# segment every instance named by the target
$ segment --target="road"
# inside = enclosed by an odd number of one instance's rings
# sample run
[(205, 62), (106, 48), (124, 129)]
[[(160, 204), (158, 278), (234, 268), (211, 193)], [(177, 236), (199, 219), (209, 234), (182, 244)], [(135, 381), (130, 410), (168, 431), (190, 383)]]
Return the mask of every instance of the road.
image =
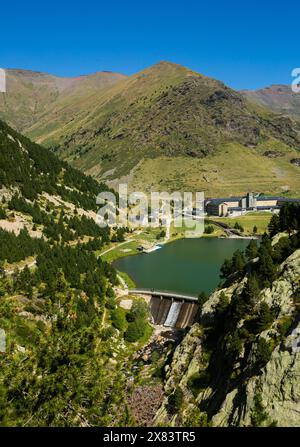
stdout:
[(209, 219), (208, 218), (208, 222), (213, 224), (223, 229), (223, 230), (227, 235), (229, 238), (246, 239), (259, 239), (259, 237), (257, 236), (251, 235), (253, 236), (246, 236), (242, 234), (237, 230), (232, 228), (223, 222), (219, 222), (215, 220)]

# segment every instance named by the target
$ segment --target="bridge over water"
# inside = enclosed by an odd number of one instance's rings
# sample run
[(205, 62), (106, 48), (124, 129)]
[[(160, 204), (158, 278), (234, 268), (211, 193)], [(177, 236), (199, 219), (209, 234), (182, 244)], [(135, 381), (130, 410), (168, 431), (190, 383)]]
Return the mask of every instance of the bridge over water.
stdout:
[(158, 290), (154, 289), (140, 288), (138, 289), (131, 289), (129, 290), (130, 294), (147, 295), (163, 297), (178, 299), (180, 299), (186, 301), (193, 301), (197, 302), (198, 301), (198, 297), (194, 295), (190, 295), (175, 293), (177, 292)]
[(131, 294), (151, 296), (150, 305), (150, 310), (154, 324), (172, 327), (183, 328), (191, 326), (194, 322), (198, 309), (198, 298), (195, 296), (187, 295), (174, 292), (151, 289), (130, 289), (129, 292)]

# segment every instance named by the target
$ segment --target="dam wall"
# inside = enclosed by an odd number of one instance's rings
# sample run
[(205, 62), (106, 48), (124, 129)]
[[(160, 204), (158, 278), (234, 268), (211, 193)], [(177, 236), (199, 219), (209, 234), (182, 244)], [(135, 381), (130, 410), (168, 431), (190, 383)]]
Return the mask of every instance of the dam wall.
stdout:
[(167, 326), (168, 327), (184, 328), (189, 327), (195, 322), (195, 318), (198, 310), (198, 305), (194, 302), (186, 302), (183, 300), (172, 299), (163, 297), (152, 296), (150, 302), (150, 310), (153, 321), (154, 324)]

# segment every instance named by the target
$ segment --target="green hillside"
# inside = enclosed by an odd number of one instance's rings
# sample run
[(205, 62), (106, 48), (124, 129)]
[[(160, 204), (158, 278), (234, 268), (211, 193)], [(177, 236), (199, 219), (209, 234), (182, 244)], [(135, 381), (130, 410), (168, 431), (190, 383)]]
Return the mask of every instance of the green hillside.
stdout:
[(99, 228), (94, 219), (96, 194), (107, 187), (69, 166), (50, 152), (27, 139), (0, 121), (0, 365), (0, 426), (108, 426), (132, 424), (126, 404), (127, 365), (140, 343), (145, 343), (152, 331), (147, 322), (148, 312), (145, 303), (137, 301), (130, 310), (126, 311), (118, 306), (115, 289), (118, 284), (117, 274), (113, 267), (96, 254), (119, 237), (123, 238), (126, 229)]
[[(287, 117), (277, 115), (261, 105), (250, 102), (241, 94), (227, 87), (223, 83), (201, 75), (177, 64), (162, 62), (127, 78), (109, 75), (110, 81), (103, 84), (102, 73), (100, 86), (90, 77), (64, 88), (58, 98), (44, 107), (43, 112), (35, 116), (35, 120), (25, 125), (25, 132), (33, 140), (50, 148), (74, 166), (96, 178), (105, 180), (113, 188), (121, 181), (128, 182), (133, 189), (154, 190), (163, 188), (169, 190), (204, 190), (206, 195), (239, 194), (251, 190), (268, 193), (300, 195), (300, 182), (299, 167), (295, 160), (299, 159), (300, 139), (300, 124)], [(20, 103), (28, 104), (28, 98), (20, 91)], [(16, 109), (15, 122), (21, 114)], [(38, 88), (33, 84), (33, 92)], [(11, 97), (7, 93), (6, 102)]]

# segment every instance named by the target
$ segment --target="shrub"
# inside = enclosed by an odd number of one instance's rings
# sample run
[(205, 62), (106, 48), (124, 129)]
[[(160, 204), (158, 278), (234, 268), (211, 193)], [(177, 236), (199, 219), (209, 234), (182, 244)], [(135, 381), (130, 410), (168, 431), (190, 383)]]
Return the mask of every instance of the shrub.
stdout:
[(101, 337), (103, 341), (106, 341), (114, 335), (115, 331), (115, 330), (112, 326), (108, 326), (110, 327), (104, 328), (101, 332)]
[(126, 329), (127, 324), (125, 310), (121, 308), (115, 308), (111, 313), (111, 320), (114, 327), (122, 332), (124, 332)]
[(161, 379), (164, 379), (165, 375), (165, 372), (164, 365), (161, 365), (157, 367), (154, 371), (152, 375), (153, 377)]
[(0, 219), (6, 219), (6, 214), (5, 210), (1, 207), (0, 208)]
[(264, 338), (260, 338), (258, 343), (255, 357), (256, 363), (256, 367), (259, 369), (263, 368), (266, 365), (270, 359), (272, 354), (272, 346), (270, 342), (268, 343)]
[(229, 299), (227, 295), (226, 295), (223, 290), (220, 295), (219, 300), (215, 308), (215, 311), (217, 315), (222, 315), (227, 309), (229, 305)]
[(208, 427), (212, 424), (208, 422), (208, 418), (207, 413), (203, 412), (201, 412), (199, 408), (195, 405), (189, 412), (185, 419), (184, 426), (189, 427)]
[(263, 331), (270, 327), (270, 326), (274, 320), (274, 316), (271, 310), (271, 309), (267, 303), (263, 302), (260, 306), (257, 318), (256, 319), (256, 329), (258, 333)]
[(208, 299), (208, 297), (206, 293), (202, 291), (198, 296), (198, 304), (200, 308), (201, 309), (203, 305)]
[(262, 398), (261, 394), (256, 393), (254, 397), (254, 408), (251, 414), (251, 422), (252, 426), (257, 427), (262, 425), (268, 418), (268, 416), (264, 409), (263, 405), (262, 404)]
[(210, 378), (209, 373), (206, 371), (201, 371), (196, 373), (189, 377), (187, 384), (188, 387), (192, 392), (195, 397), (199, 394), (200, 391), (208, 387), (209, 386)]
[(281, 338), (283, 338), (287, 334), (293, 323), (293, 318), (288, 316), (286, 317), (284, 317), (278, 324), (278, 331), (280, 334)]
[(244, 232), (244, 227), (243, 229), (242, 225), (237, 222), (235, 222), (234, 227), (236, 229), (242, 232)]
[(157, 241), (158, 240), (163, 238), (167, 235), (166, 234), (165, 230), (161, 230), (156, 236)]
[(127, 330), (125, 334), (125, 340), (129, 342), (135, 342), (139, 340), (144, 334), (145, 332), (146, 324), (144, 320), (138, 319), (133, 322), (129, 323), (128, 326)]
[(170, 413), (174, 413), (173, 414), (179, 411), (183, 402), (183, 392), (181, 388), (179, 387), (177, 387), (174, 392), (174, 393), (169, 396), (168, 399), (168, 405)]
[(146, 319), (148, 312), (147, 304), (143, 301), (135, 301), (130, 311), (128, 312), (126, 317), (128, 322), (132, 322), (138, 319)]
[(205, 228), (204, 233), (207, 234), (212, 234), (214, 232), (214, 228), (213, 225), (209, 225), (205, 226)]

